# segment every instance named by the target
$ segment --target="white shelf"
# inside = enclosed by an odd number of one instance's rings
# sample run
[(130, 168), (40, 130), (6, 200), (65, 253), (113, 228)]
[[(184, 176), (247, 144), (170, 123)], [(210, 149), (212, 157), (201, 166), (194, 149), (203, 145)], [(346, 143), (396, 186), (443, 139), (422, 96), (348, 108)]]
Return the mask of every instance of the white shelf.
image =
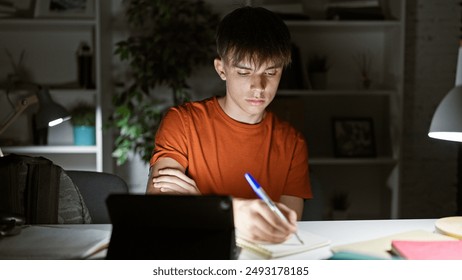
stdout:
[[(48, 129), (48, 146), (36, 146), (32, 145), (0, 147), (4, 153), (15, 153), (50, 158), (57, 164), (66, 169), (73, 169), (103, 171), (103, 124), (101, 106), (101, 95), (104, 89), (102, 85), (101, 62), (101, 33), (100, 0), (94, 0), (94, 14), (93, 18), (6, 18), (0, 19), (0, 37), (5, 39), (4, 48), (9, 50), (14, 58), (18, 58), (22, 50), (25, 54), (27, 69), (34, 78), (35, 82), (49, 88), (53, 100), (69, 109), (79, 102), (86, 102), (96, 106), (96, 144), (92, 146), (73, 146), (72, 128), (70, 122)], [(82, 42), (88, 43), (93, 53), (93, 70), (94, 82), (97, 88), (93, 89), (79, 88), (77, 83), (78, 77), (78, 65), (76, 57), (76, 51)], [(14, 139), (13, 146), (22, 143), (32, 143), (31, 125), (30, 116), (24, 115), (23, 125), (19, 128), (1, 136), (6, 139)], [(8, 67), (0, 68), (0, 76), (5, 76), (9, 73)], [(4, 104), (0, 103), (0, 108), (5, 109)]]
[(65, 145), (60, 146), (21, 146), (13, 147), (15, 146), (1, 147), (4, 154), (9, 153), (17, 153), (38, 154), (45, 154), (43, 153), (50, 154), (95, 154), (99, 151), (96, 146), (83, 146)]
[(355, 96), (365, 95), (370, 96), (370, 95), (385, 96), (390, 96), (398, 92), (394, 90), (286, 90), (282, 89), (277, 92), (277, 96), (332, 96), (336, 95)]
[(77, 28), (77, 29), (94, 27), (97, 23), (95, 19), (37, 19), (9, 18), (7, 19), (0, 19), (0, 29), (8, 28), (9, 29), (22, 28), (20, 29), (27, 28), (36, 30), (41, 29), (53, 30), (54, 29), (62, 31), (64, 28), (69, 29)]
[(309, 163), (312, 165), (393, 165), (397, 163), (396, 159), (389, 157), (367, 158), (340, 158), (320, 157), (309, 158)]
[(399, 27), (401, 21), (395, 20), (345, 20), (342, 21), (338, 20), (316, 20), (310, 21), (296, 20), (292, 21), (288, 20), (285, 22), (288, 27), (322, 27), (348, 28), (354, 27), (371, 28), (378, 28)]
[[(399, 197), (400, 148), (402, 135), (402, 102), (404, 86), (404, 42), (406, 1), (400, 0), (387, 0), (391, 19), (378, 20), (286, 20), (293, 42), (298, 50), (295, 62), (303, 83), (298, 80), (297, 86), (306, 88), (294, 90), (279, 89), (271, 109), (277, 114), (290, 122), (303, 133), (308, 143), (309, 161), (313, 174), (326, 187), (324, 196), (328, 197), (337, 191), (348, 192), (352, 200), (357, 202), (350, 211), (360, 214), (377, 213), (373, 218), (397, 218)], [(333, 118), (364, 118), (371, 118), (373, 125), (373, 142), (377, 157), (343, 158), (334, 157), (335, 142), (332, 122)], [(330, 67), (326, 79), (326, 90), (307, 89), (313, 84), (307, 65), (312, 55), (326, 55)], [(362, 89), (362, 68), (366, 68), (371, 82), (370, 89)], [(361, 139), (359, 127), (350, 127), (344, 130), (357, 139)], [(287, 83), (293, 81), (288, 78)]]
[(96, 89), (89, 89), (69, 88), (54, 88), (52, 84), (49, 89), (51, 94), (68, 95), (80, 95), (89, 96), (98, 94)]

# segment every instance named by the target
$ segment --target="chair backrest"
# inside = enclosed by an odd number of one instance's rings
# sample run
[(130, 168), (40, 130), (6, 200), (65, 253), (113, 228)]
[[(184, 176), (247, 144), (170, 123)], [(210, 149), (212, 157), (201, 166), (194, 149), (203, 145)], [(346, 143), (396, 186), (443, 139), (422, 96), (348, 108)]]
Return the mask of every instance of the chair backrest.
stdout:
[(110, 223), (109, 215), (106, 206), (106, 199), (110, 194), (117, 193), (128, 193), (128, 187), (125, 181), (117, 175), (103, 172), (65, 170), (66, 173), (78, 187), (92, 218), (92, 223), (99, 224), (106, 224)]

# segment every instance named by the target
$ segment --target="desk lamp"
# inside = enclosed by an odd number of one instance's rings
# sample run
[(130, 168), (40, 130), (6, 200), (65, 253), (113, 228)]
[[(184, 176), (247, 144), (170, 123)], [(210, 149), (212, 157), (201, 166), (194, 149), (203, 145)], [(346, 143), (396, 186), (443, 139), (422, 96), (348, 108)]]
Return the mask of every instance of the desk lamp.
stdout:
[(42, 132), (48, 128), (59, 124), (65, 121), (70, 119), (70, 115), (68, 111), (62, 106), (53, 101), (47, 88), (39, 87), (35, 94), (22, 99), (18, 103), (15, 108), (15, 111), (11, 117), (4, 122), (0, 127), (0, 135), (30, 106), (38, 102), (39, 104), (39, 110), (35, 118), (35, 129)]
[[(459, 48), (455, 87), (449, 91), (447, 95), (443, 99), (438, 106), (433, 116), (429, 131), (428, 136), (432, 138), (458, 142), (462, 142), (462, 39)], [(462, 149), (461, 144), (459, 144), (458, 159), (458, 172), (457, 195), (457, 215), (462, 215)]]

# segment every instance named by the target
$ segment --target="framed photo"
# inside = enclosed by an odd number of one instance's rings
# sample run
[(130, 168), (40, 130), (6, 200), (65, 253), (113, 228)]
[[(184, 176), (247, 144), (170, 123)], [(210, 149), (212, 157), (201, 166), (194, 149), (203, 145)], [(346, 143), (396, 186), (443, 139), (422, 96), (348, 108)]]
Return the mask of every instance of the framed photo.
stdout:
[(37, 18), (91, 18), (94, 16), (95, 4), (94, 0), (36, 0), (34, 15)]
[(333, 135), (334, 139), (334, 155), (337, 157), (376, 157), (376, 151), (373, 122), (372, 118), (334, 118), (332, 121)]

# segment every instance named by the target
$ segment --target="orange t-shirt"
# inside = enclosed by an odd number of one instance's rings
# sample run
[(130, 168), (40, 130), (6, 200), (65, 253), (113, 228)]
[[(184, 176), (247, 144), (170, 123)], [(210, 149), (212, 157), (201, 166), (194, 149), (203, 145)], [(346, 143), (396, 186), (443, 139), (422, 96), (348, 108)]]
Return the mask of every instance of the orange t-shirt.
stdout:
[(306, 143), (303, 136), (288, 123), (280, 120), (270, 111), (259, 124), (249, 124), (241, 123), (229, 117), (221, 108), (216, 97), (212, 97), (202, 101), (186, 103), (180, 106), (170, 108), (162, 121), (156, 135), (154, 152), (150, 162), (152, 166), (160, 157), (169, 157), (174, 159), (186, 169), (187, 175), (195, 181), (202, 194), (214, 194), (229, 195), (242, 198), (257, 198), (252, 189), (245, 179), (244, 175), (247, 171), (252, 174), (273, 200), (279, 201), (282, 194), (304, 198), (312, 198), (308, 169), (308, 152)]

